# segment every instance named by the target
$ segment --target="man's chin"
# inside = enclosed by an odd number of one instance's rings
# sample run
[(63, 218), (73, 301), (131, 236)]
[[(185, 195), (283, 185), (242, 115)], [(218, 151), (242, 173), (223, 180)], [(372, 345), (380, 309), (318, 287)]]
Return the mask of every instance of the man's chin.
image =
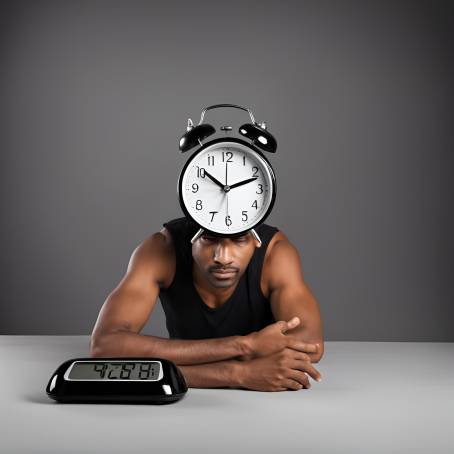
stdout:
[(218, 278), (215, 274), (211, 273), (210, 274), (210, 281), (213, 286), (219, 288), (227, 288), (232, 286), (236, 284), (238, 280), (238, 273), (236, 273), (232, 276), (227, 278)]

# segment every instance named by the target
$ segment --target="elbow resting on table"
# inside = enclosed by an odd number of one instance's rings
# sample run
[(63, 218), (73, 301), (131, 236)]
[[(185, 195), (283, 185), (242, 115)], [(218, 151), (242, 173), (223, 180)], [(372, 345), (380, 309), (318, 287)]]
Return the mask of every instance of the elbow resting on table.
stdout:
[(94, 358), (97, 357), (101, 357), (106, 356), (103, 347), (103, 337), (101, 336), (94, 337), (92, 336), (90, 340), (89, 350), (90, 356)]
[(90, 357), (95, 358), (100, 358), (104, 357), (100, 349), (91, 349), (90, 352)]
[(100, 357), (101, 355), (101, 351), (99, 347), (95, 342), (93, 338), (94, 337), (91, 337), (89, 347), (89, 351), (90, 357)]

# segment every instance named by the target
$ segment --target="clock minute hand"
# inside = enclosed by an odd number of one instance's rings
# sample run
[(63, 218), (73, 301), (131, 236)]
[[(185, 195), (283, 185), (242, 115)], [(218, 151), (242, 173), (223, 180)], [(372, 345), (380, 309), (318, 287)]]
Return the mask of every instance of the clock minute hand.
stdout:
[(213, 176), (205, 170), (205, 175), (206, 175), (215, 183), (223, 189), (224, 188), (224, 184), (223, 184)]
[(230, 185), (230, 189), (232, 189), (239, 186), (249, 183), (256, 180), (259, 177), (254, 177), (236, 183), (232, 185)]

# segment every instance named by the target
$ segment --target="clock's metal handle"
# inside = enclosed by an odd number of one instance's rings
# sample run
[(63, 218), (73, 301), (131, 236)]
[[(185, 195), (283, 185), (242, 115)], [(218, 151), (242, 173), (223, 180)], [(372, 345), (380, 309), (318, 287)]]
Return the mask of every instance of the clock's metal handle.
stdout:
[(248, 108), (237, 105), (231, 104), (217, 104), (215, 105), (209, 106), (203, 109), (199, 123), (199, 125), (202, 124), (203, 119), (206, 111), (216, 108), (224, 107), (228, 107), (237, 108), (248, 112), (250, 116), (252, 123), (256, 125), (255, 120), (251, 110)]

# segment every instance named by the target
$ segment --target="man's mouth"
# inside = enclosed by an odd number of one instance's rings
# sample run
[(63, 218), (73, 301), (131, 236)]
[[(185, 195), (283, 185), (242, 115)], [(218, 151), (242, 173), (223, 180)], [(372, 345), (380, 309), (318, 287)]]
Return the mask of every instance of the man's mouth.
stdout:
[(211, 271), (212, 274), (221, 279), (225, 279), (233, 277), (237, 272), (236, 270), (230, 269), (223, 269), (225, 270), (220, 269), (216, 269)]

